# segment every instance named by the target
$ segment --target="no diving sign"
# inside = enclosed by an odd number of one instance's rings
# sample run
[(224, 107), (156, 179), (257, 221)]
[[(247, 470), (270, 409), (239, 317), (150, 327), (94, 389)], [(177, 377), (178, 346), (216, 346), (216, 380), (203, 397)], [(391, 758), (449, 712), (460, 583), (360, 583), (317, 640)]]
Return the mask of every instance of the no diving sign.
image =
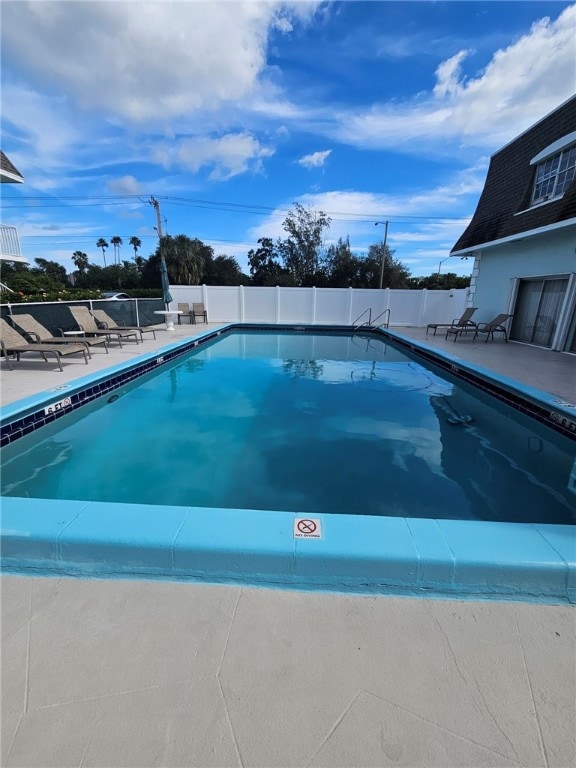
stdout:
[(320, 519), (302, 518), (296, 518), (294, 521), (294, 538), (311, 538), (320, 539), (322, 538), (321, 523)]

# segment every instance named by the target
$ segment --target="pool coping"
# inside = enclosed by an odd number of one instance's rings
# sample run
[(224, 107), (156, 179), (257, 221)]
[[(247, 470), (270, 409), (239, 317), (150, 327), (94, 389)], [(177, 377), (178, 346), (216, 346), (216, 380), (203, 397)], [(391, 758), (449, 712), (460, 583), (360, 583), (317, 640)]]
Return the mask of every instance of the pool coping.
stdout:
[[(5, 497), (2, 501), (1, 564), (5, 572), (83, 577), (146, 578), (247, 584), (274, 587), (479, 599), (491, 598), (554, 603), (576, 602), (576, 526), (321, 514), (314, 514), (315, 536), (298, 533), (299, 513), (273, 511), (184, 507), (161, 507), (148, 505), (33, 499)], [(14, 435), (36, 424), (24, 421), (52, 406), (65, 393), (71, 403), (45, 416), (57, 418), (69, 408), (79, 407), (136, 377), (170, 361), (229, 330), (351, 331), (345, 326), (304, 326), (231, 323), (184, 342), (180, 341), (108, 369), (5, 407), (3, 420), (11, 425), (21, 423)], [(551, 413), (558, 413), (567, 425), (573, 413), (556, 398), (400, 336), (392, 331), (380, 332), (402, 346), (445, 367), (457, 376), (487, 380), (490, 388), (501, 385), (513, 393), (516, 406), (523, 410), (526, 403), (536, 403), (541, 422)], [(548, 420), (548, 426), (558, 429), (558, 421)]]

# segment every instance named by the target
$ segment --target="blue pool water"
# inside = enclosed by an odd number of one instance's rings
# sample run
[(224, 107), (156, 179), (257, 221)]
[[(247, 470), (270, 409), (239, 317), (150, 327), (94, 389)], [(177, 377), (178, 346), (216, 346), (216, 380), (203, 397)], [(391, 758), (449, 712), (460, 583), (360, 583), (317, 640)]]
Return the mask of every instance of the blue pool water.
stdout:
[(3, 449), (2, 494), (6, 496), (188, 506), (284, 510), (306, 514), (331, 513), (409, 517), (573, 524), (576, 518), (574, 487), (574, 443), (535, 421), (402, 352), (391, 343), (370, 337), (336, 334), (233, 332), (123, 389), (69, 415)]

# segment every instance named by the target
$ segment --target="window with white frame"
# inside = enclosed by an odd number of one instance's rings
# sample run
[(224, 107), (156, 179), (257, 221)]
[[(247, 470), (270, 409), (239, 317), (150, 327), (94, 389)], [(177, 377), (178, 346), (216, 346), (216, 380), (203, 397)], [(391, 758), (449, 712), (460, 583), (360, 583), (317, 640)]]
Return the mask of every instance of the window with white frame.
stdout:
[(532, 201), (533, 205), (562, 196), (570, 183), (576, 175), (576, 143), (550, 156), (537, 165)]

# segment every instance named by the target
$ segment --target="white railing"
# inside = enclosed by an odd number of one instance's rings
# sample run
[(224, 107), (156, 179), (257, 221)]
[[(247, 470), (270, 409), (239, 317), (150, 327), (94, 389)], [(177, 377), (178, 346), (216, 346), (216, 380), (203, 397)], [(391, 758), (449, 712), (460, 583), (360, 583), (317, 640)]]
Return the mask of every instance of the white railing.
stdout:
[(467, 289), (430, 291), (422, 290), (310, 288), (258, 287), (232, 286), (184, 286), (170, 285), (170, 292), (173, 298), (171, 309), (177, 309), (177, 304), (201, 302), (206, 306), (209, 322), (296, 323), (353, 325), (355, 320), (371, 309), (371, 318), (386, 315), (390, 326), (425, 326), (429, 323), (451, 322), (455, 318), (460, 317), (466, 307)]
[(28, 263), (26, 258), (22, 254), (17, 228), (16, 227), (2, 224), (0, 227), (0, 260)]

